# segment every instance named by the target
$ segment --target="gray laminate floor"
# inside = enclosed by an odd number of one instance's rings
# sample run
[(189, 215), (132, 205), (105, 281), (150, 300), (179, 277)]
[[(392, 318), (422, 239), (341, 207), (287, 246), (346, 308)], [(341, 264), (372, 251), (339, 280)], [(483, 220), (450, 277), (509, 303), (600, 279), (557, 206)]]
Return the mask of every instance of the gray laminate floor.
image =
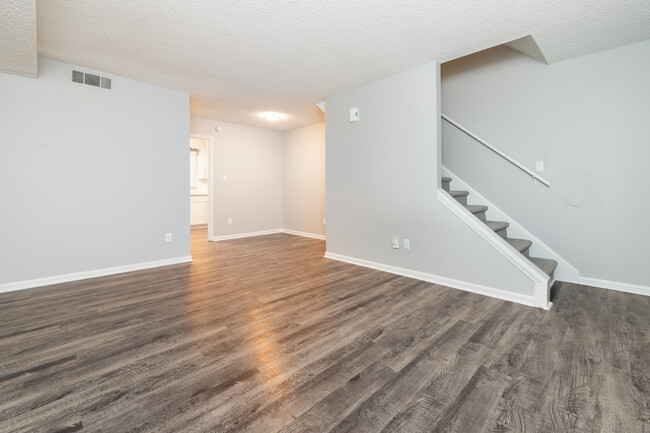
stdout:
[(0, 295), (0, 432), (135, 432), (201, 432), (205, 431), (272, 432), (650, 432), (650, 298), (567, 284), (560, 285), (553, 309), (548, 312), (325, 259), (323, 241), (282, 234), (213, 243), (205, 241), (205, 231), (192, 231), (194, 263), (125, 274)]

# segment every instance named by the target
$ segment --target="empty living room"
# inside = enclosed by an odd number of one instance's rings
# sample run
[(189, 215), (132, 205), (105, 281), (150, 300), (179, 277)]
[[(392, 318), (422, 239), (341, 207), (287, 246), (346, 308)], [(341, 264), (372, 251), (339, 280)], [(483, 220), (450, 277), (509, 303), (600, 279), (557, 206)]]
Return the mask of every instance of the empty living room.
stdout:
[(0, 9), (0, 432), (409, 432), (591, 432), (650, 433), (650, 196), (644, 192), (650, 180), (650, 2), (455, 2), (450, 0), (290, 2), (3, 0)]

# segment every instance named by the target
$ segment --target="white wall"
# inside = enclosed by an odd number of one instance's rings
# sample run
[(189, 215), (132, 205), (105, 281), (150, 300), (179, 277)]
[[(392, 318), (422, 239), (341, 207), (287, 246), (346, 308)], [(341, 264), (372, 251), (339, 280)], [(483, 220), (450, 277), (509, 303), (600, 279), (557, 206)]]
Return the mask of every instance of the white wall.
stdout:
[[(494, 289), (490, 293), (532, 302), (534, 284), (437, 200), (439, 115), (437, 88), (437, 64), (431, 63), (394, 76), (327, 98), (326, 135), (327, 256), (409, 272), (422, 278), (469, 289), (485, 288)], [(411, 239), (411, 250), (390, 248), (393, 235)], [(348, 123), (350, 107), (359, 107), (360, 122)]]
[[(189, 221), (189, 160), (187, 147), (189, 131), (189, 94), (161, 88), (124, 78), (114, 77), (114, 91), (108, 91), (69, 83), (70, 65), (44, 58), (39, 58), (39, 79), (0, 74), (0, 208), (0, 285), (41, 278), (188, 256), (190, 252)], [(165, 232), (172, 232), (173, 242), (165, 243)]]
[[(282, 229), (282, 133), (263, 129), (196, 117), (191, 117), (190, 128), (192, 134), (213, 137), (214, 149), (212, 157), (214, 171), (211, 176), (214, 215), (210, 215), (214, 238), (272, 230)], [(217, 125), (221, 127), (221, 132), (214, 131)], [(232, 218), (232, 224), (227, 224), (228, 218)], [(223, 176), (227, 176), (227, 182), (223, 181)]]
[(312, 125), (285, 132), (283, 136), (283, 228), (289, 230), (321, 236), (325, 236), (325, 226), (321, 223), (325, 215), (325, 123), (318, 123)]
[[(542, 175), (552, 183), (550, 189), (534, 183), (524, 174), (449, 125), (443, 126), (443, 163), (580, 270), (581, 276), (636, 285), (650, 285), (648, 258), (650, 199), (646, 190), (650, 183), (650, 170), (646, 167), (650, 157), (650, 79), (650, 40), (620, 48), (550, 65), (540, 63), (522, 54), (504, 47), (494, 49), (442, 65), (442, 105), (444, 113), (534, 170), (536, 160), (545, 160), (546, 170)], [(582, 202), (576, 208), (567, 201)]]

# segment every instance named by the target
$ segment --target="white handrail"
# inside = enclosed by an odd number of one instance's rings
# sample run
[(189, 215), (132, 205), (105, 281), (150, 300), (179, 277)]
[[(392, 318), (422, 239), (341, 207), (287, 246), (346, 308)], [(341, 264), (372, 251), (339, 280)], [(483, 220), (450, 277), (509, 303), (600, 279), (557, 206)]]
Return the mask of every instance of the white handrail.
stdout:
[(491, 145), (487, 142), (462, 126), (444, 114), (441, 114), (441, 117), (452, 125), (476, 140), (497, 154), (513, 164), (523, 171), (530, 175), (535, 181), (539, 180), (540, 182), (550, 188), (550, 182), (546, 180), (511, 157), (502, 151)]

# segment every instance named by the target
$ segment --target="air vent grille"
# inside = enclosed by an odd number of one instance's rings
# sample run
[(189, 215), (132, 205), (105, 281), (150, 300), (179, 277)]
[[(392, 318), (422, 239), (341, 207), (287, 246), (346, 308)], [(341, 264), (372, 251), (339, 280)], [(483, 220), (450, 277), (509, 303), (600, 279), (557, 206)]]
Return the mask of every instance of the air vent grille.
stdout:
[(76, 70), (71, 70), (71, 81), (74, 83), (86, 85), (107, 90), (112, 90), (112, 80), (111, 78), (87, 72)]
[(84, 80), (84, 73), (80, 71), (73, 70), (72, 73), (72, 82), (77, 83), (83, 84)]
[(88, 73), (85, 73), (85, 78), (84, 83), (88, 85), (90, 85), (94, 87), (100, 87), (100, 76)]
[(109, 90), (112, 88), (112, 80), (109, 78), (105, 77), (101, 77), (101, 88)]

